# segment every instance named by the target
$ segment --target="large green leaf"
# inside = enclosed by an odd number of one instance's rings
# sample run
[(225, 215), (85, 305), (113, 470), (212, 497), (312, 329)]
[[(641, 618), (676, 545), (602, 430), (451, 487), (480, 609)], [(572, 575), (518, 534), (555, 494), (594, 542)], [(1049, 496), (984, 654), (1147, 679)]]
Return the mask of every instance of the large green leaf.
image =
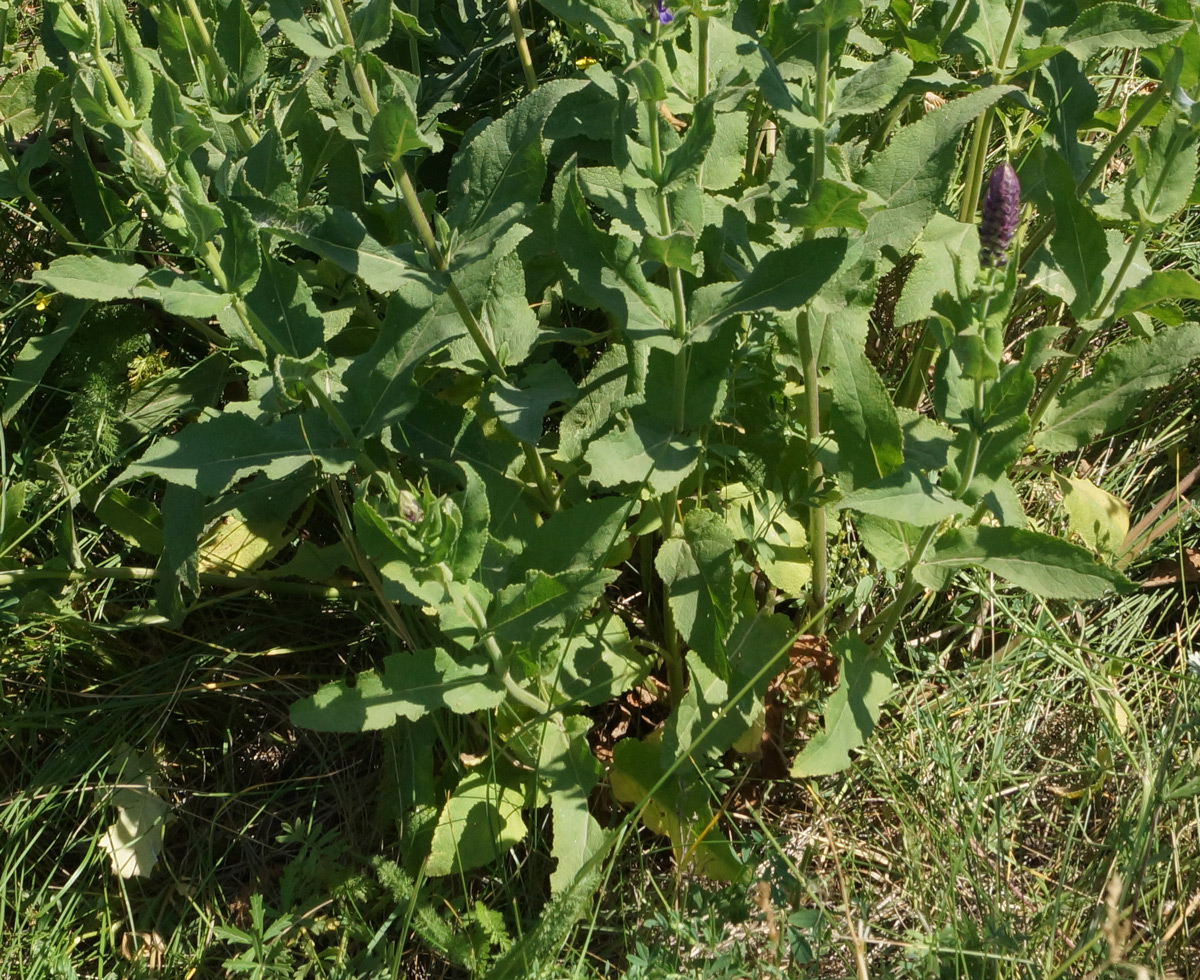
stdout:
[(645, 485), (661, 495), (679, 487), (696, 466), (700, 456), (700, 441), (694, 434), (676, 434), (671, 423), (642, 405), (630, 410), (628, 421), (591, 443), (583, 457), (591, 467), (591, 479), (602, 486)]
[(625, 523), (638, 506), (637, 502), (621, 496), (607, 496), (584, 501), (552, 515), (530, 535), (521, 554), (515, 557), (508, 566), (509, 581), (519, 581), (527, 571), (538, 570), (553, 575), (575, 568), (592, 569), (612, 565), (626, 536)]
[(44, 270), (36, 271), (29, 277), (34, 281), (40, 283), (71, 297), (101, 301), (133, 298), (135, 287), (148, 272), (145, 267), (98, 255), (72, 255), (56, 259)]
[(1191, 22), (1168, 19), (1132, 3), (1113, 2), (1098, 4), (1083, 10), (1058, 42), (1081, 62), (1111, 48), (1126, 49), (1158, 46), (1178, 37), (1186, 31)]
[(327, 473), (345, 473), (353, 461), (353, 451), (338, 445), (337, 431), (323, 414), (313, 411), (288, 415), (273, 424), (266, 424), (242, 413), (227, 411), (220, 415), (188, 425), (177, 435), (159, 438), (139, 460), (124, 471), (122, 481), (155, 474), (176, 485), (194, 488), (209, 497), (214, 497), (239, 479), (259, 473), (278, 480), (316, 461)]
[(290, 710), (291, 723), (300, 727), (328, 732), (357, 732), (391, 727), (400, 718), (415, 720), (436, 709), (447, 708), (460, 714), (495, 708), (505, 697), (504, 687), (491, 671), (490, 660), (483, 654), (451, 655), (441, 649), (392, 654), (385, 658), (383, 673), (373, 670), (359, 673), (353, 686), (342, 680), (324, 685), (314, 694), (293, 704)]
[(1136, 221), (1145, 221), (1158, 226), (1167, 222), (1189, 203), (1195, 185), (1198, 165), (1196, 147), (1200, 137), (1184, 112), (1177, 109), (1164, 117), (1154, 129), (1147, 141), (1134, 143), (1135, 173), (1126, 181), (1125, 210)]
[(213, 37), (213, 44), (228, 72), (230, 83), (234, 86), (231, 101), (226, 108), (232, 112), (243, 112), (248, 106), (249, 93), (265, 73), (267, 65), (267, 55), (257, 29), (246, 8), (243, 0), (229, 0), (220, 14), (216, 31)]
[(670, 538), (661, 545), (655, 560), (655, 567), (668, 590), (668, 599), (675, 623), (687, 645), (719, 675), (728, 679), (729, 671), (724, 645), (733, 621), (733, 575), (734, 539), (724, 520), (710, 511), (698, 510), (688, 514), (683, 522), (680, 536)]
[(1110, 348), (1098, 359), (1092, 374), (1067, 386), (1056, 398), (1044, 415), (1033, 441), (1037, 448), (1053, 452), (1072, 452), (1118, 426), (1138, 407), (1143, 393), (1168, 384), (1200, 356), (1200, 324), (1188, 323), (1178, 327), (1164, 329), (1149, 340), (1122, 344)]
[(899, 131), (888, 146), (872, 158), (859, 179), (862, 186), (878, 195), (884, 207), (871, 218), (867, 234), (873, 244), (880, 246), (889, 245), (903, 251), (907, 249), (945, 199), (954, 174), (959, 137), (965, 127), (985, 110), (1016, 89), (1008, 85), (994, 85), (954, 100)]
[(255, 327), (270, 339), (269, 349), (297, 357), (305, 357), (317, 349), (322, 343), (324, 332), (324, 321), (315, 305), (310, 288), (291, 265), (267, 256), (257, 282), (246, 298), (246, 304), (255, 321)]
[[(824, 351), (829, 360), (833, 407), (831, 419), (839, 448), (839, 477), (845, 489), (872, 483), (889, 474), (901, 465), (903, 457), (903, 439), (893, 403), (881, 379), (858, 345), (841, 330), (824, 330)], [(798, 329), (807, 329), (812, 315), (800, 318)]]
[(890, 51), (881, 58), (871, 62), (864, 68), (837, 82), (833, 102), (832, 119), (871, 114), (885, 109), (897, 95), (913, 68), (913, 63), (908, 57), (897, 51)]
[(1104, 273), (1108, 263), (1108, 250), (1106, 237), (1097, 217), (1077, 196), (1075, 179), (1067, 163), (1056, 154), (1047, 154), (1045, 158), (1044, 175), (1052, 199), (1056, 222), (1050, 245), (1051, 254), (1071, 285), (1074, 294), (1069, 303), (1072, 313), (1079, 318), (1088, 316), (1100, 299), (1104, 288)]
[(542, 131), (548, 117), (564, 96), (583, 87), (581, 80), (558, 79), (544, 84), (497, 120), (481, 123), (469, 132), (451, 167), (448, 180), (449, 207), (446, 220), (466, 240), (488, 235), (498, 236), (514, 222), (530, 214), (539, 202), (547, 172)]
[(838, 509), (846, 508), (859, 512), (898, 520), (917, 527), (926, 527), (954, 517), (970, 517), (974, 508), (954, 498), (940, 487), (933, 484), (925, 472), (905, 467), (895, 471), (882, 479), (845, 495), (836, 505)]
[(1126, 591), (1132, 587), (1124, 575), (1114, 569), (1098, 564), (1089, 552), (1056, 537), (1015, 527), (978, 526), (952, 530), (935, 541), (921, 568), (928, 567), (931, 571), (977, 566), (1043, 598), (1085, 599), (1098, 598), (1114, 590)]
[(837, 638), (833, 648), (840, 661), (838, 686), (826, 705), (823, 717), (823, 730), (812, 737), (793, 763), (790, 774), (794, 777), (813, 777), (833, 774), (848, 768), (852, 762), (851, 752), (861, 748), (878, 723), (883, 705), (892, 692), (893, 678), (886, 658), (875, 655), (855, 633)]

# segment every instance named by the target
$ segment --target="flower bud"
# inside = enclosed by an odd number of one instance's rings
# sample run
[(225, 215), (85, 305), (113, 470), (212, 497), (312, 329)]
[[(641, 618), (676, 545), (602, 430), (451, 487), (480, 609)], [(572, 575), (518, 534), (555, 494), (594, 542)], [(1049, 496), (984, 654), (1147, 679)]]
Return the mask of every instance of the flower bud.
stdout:
[(991, 173), (984, 199), (979, 232), (981, 246), (980, 261), (982, 266), (1003, 267), (1007, 262), (1006, 252), (1016, 230), (1020, 209), (1020, 184), (1013, 167), (1006, 161), (995, 167)]
[(671, 23), (675, 17), (665, 1), (666, 0), (655, 0), (655, 5), (658, 18), (661, 24), (665, 25)]

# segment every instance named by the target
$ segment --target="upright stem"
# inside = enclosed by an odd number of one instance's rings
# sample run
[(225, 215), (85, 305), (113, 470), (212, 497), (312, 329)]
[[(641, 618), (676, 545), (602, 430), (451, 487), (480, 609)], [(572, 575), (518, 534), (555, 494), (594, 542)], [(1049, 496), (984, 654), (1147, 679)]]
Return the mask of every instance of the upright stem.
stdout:
[[(818, 351), (813, 348), (808, 310), (803, 310), (797, 318), (797, 339), (800, 353), (804, 386), (804, 419), (808, 449), (808, 473), (810, 484), (818, 492), (825, 475), (818, 451), (821, 436), (819, 384), (817, 358)], [(809, 523), (809, 548), (812, 561), (812, 578), (808, 607), (815, 633), (822, 634), (825, 628), (825, 609), (828, 593), (828, 562), (827, 515), (823, 504), (817, 504), (810, 508)], [(818, 30), (818, 67), (815, 89), (814, 108), (818, 125), (813, 131), (814, 148), (809, 196), (815, 194), (825, 168), (825, 128), (828, 115), (829, 33), (827, 28), (821, 26)], [(808, 227), (805, 231), (805, 240), (811, 241), (815, 236), (814, 230)]]
[[(432, 227), (424, 211), (406, 166), (400, 161), (386, 168), (398, 188), (424, 248), (435, 267), (446, 274), (446, 292), (490, 372), (504, 382), (509, 376), (476, 317), (449, 273), (447, 260), (438, 243)], [(522, 451), (546, 506), (552, 511), (559, 510), (559, 499), (543, 460), (534, 445), (521, 441)], [(359, 94), (372, 117), (378, 114), (379, 107), (361, 62), (356, 60), (351, 72)], [(353, 34), (341, 0), (330, 0), (345, 43), (353, 43)]]
[(697, 100), (703, 99), (708, 93), (709, 87), (710, 59), (710, 17), (704, 16), (699, 19), (697, 35), (698, 85)]
[(507, 0), (507, 8), (511, 27), (525, 79), (527, 91), (531, 93), (537, 89), (538, 84), (529, 49), (519, 15), (517, 0)]

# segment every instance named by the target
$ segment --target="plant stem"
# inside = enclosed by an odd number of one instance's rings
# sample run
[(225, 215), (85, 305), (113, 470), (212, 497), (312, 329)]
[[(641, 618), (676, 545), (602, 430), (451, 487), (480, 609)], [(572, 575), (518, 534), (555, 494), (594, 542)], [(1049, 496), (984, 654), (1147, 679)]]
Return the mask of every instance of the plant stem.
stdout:
[[(806, 308), (797, 317), (796, 328), (804, 385), (804, 420), (807, 445), (809, 481), (814, 491), (819, 493), (824, 477), (823, 465), (817, 452), (821, 437), (819, 384), (817, 357), (818, 351), (813, 348), (809, 314)], [(812, 563), (812, 579), (808, 602), (808, 610), (816, 634), (823, 634), (825, 627), (825, 609), (828, 593), (828, 561), (827, 516), (824, 505), (819, 503), (809, 509), (809, 547)], [(818, 64), (814, 98), (817, 126), (813, 131), (814, 148), (810, 186), (810, 197), (815, 194), (825, 168), (825, 129), (828, 113), (829, 33), (827, 27), (818, 27)], [(811, 242), (815, 236), (813, 228), (805, 228), (804, 239)]]
[(527, 91), (531, 93), (537, 89), (538, 84), (529, 49), (519, 15), (517, 0), (507, 0), (507, 8), (511, 27), (525, 79)]
[[(448, 261), (438, 243), (432, 227), (424, 211), (406, 166), (401, 160), (387, 169), (400, 193), (420, 239), (431, 261), (439, 271), (445, 273), (446, 292), (490, 372), (502, 381), (508, 381), (508, 374), (475, 316), (449, 272)], [(544, 502), (552, 512), (559, 510), (559, 495), (535, 446), (522, 440), (522, 450)], [(372, 117), (378, 114), (379, 108), (361, 61), (356, 60), (351, 73), (360, 96)], [(330, 0), (345, 43), (353, 44), (353, 35), (341, 0)]]
[(939, 51), (951, 33), (957, 25), (961, 17), (966, 5), (966, 0), (956, 0), (955, 5), (946, 18), (936, 37), (935, 44)]
[(703, 99), (708, 94), (710, 69), (710, 19), (706, 15), (699, 18), (697, 33), (698, 87), (697, 100)]
[[(483, 644), (496, 674), (507, 691), (515, 700), (543, 716), (552, 712), (551, 706), (537, 696), (520, 686), (512, 676), (498, 642), (487, 626), (486, 616), (477, 599), (469, 590), (464, 590), (465, 602), (468, 611), (483, 635)], [(447, 579), (452, 578), (449, 568), (442, 564), (442, 573)]]
[[(33, 567), (0, 572), (0, 587), (11, 587), (29, 581), (48, 580), (69, 583), (85, 583), (98, 581), (147, 582), (157, 579), (161, 574), (158, 568), (130, 566), (102, 567), (86, 566), (81, 569)], [(283, 581), (252, 575), (199, 572), (199, 580), (202, 585), (221, 586), (233, 589), (250, 589), (275, 594), (305, 595), (315, 598), (362, 598), (370, 593), (356, 583), (343, 586), (325, 586)]]

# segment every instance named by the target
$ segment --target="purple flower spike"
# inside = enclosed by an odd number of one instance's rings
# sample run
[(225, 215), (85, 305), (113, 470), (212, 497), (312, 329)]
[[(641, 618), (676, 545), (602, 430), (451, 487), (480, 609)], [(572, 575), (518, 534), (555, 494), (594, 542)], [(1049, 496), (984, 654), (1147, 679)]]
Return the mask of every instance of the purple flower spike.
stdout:
[(1006, 251), (1015, 233), (1019, 218), (1020, 204), (1020, 183), (1013, 168), (1006, 160), (991, 172), (983, 204), (983, 210), (979, 231), (981, 246), (980, 261), (983, 266), (1004, 267), (1007, 262)]
[(664, 0), (655, 0), (655, 4), (658, 17), (661, 24), (665, 25), (670, 23), (674, 20), (674, 16)]

